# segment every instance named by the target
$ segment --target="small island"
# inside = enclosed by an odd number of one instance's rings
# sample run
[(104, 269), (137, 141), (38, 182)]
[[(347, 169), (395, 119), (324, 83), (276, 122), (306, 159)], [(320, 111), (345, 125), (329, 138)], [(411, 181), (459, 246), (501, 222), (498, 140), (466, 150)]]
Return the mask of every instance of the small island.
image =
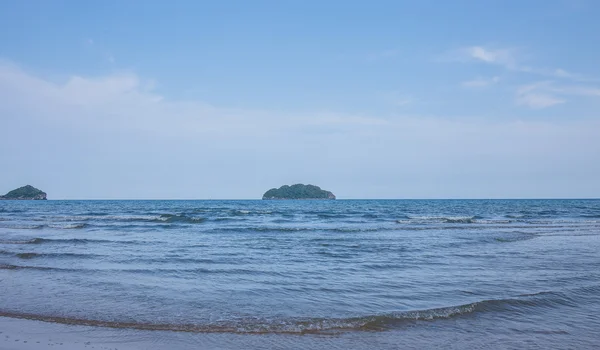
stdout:
[(264, 200), (280, 200), (303, 199), (335, 200), (336, 196), (331, 191), (322, 190), (319, 186), (299, 184), (295, 184), (291, 186), (286, 185), (282, 186), (278, 189), (274, 188), (267, 191), (262, 198)]
[(44, 192), (30, 185), (27, 185), (14, 190), (8, 192), (5, 196), (0, 196), (0, 200), (46, 200), (48, 195)]

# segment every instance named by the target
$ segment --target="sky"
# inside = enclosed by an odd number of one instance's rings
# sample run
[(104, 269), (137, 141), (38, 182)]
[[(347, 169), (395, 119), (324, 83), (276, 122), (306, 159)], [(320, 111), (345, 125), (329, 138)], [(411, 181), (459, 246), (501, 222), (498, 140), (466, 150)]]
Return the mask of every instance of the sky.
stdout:
[(0, 3), (0, 193), (29, 183), (47, 192), (50, 199), (257, 199), (268, 189), (286, 184), (311, 183), (333, 192), (340, 198), (600, 198), (600, 2), (595, 0), (351, 1), (120, 1), (55, 1), (7, 0)]

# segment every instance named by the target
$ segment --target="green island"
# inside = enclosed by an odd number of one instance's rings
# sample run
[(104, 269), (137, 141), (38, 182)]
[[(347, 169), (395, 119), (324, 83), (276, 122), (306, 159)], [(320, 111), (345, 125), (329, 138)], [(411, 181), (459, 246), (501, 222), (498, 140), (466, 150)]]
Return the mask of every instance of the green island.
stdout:
[(27, 185), (16, 189), (9, 192), (4, 196), (0, 196), (0, 200), (46, 200), (48, 195), (44, 192), (30, 185)]
[(269, 200), (310, 199), (333, 200), (337, 198), (331, 191), (322, 190), (319, 186), (299, 184), (295, 184), (291, 186), (285, 185), (278, 188), (273, 188), (264, 193), (262, 200)]

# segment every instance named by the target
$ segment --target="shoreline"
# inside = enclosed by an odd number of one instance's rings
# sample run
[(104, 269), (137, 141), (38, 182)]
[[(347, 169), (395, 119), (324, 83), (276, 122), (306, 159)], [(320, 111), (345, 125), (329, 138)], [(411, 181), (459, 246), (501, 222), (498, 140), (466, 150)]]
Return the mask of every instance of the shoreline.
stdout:
[(489, 337), (489, 329), (482, 325), (477, 317), (469, 317), (457, 320), (446, 320), (439, 323), (419, 322), (418, 326), (383, 332), (350, 332), (333, 335), (245, 334), (208, 333), (199, 333), (121, 329), (76, 325), (69, 325), (38, 321), (0, 317), (0, 348), (4, 350), (38, 350), (51, 348), (65, 350), (95, 349), (102, 350), (177, 350), (192, 349), (215, 350), (270, 349), (290, 349), (294, 350), (317, 349), (354, 349), (358, 350), (377, 349), (387, 350), (396, 349), (410, 350), (425, 349), (466, 349), (475, 348), (498, 349), (517, 349), (530, 348), (534, 343), (536, 348), (557, 349), (573, 348), (582, 349), (596, 349), (595, 344), (577, 339), (567, 332), (544, 332), (550, 339), (540, 338), (540, 334), (534, 330), (527, 338), (515, 339), (512, 335), (511, 325), (498, 318), (493, 337)]
[[(365, 332), (345, 333), (332, 335), (247, 334), (217, 333), (195, 333), (157, 330), (118, 329), (112, 328), (81, 325), (69, 325), (42, 321), (21, 319), (0, 316), (0, 348), (4, 350), (36, 350), (52, 348), (67, 350), (91, 349), (110, 350), (158, 350), (169, 349), (176, 350), (193, 349), (214, 350), (276, 349), (371, 349), (373, 345), (383, 341), (378, 348), (384, 349), (390, 348), (385, 336), (381, 336), (380, 332)], [(414, 345), (403, 348), (414, 349), (423, 347)]]

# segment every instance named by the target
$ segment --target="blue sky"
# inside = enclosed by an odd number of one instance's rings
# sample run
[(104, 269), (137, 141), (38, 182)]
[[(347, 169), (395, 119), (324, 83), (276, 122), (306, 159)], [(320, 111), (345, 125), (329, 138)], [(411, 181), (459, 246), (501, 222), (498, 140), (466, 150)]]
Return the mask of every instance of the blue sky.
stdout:
[(339, 198), (469, 198), (600, 197), (600, 54), (598, 44), (600, 3), (595, 1), (529, 1), (227, 1), (211, 2), (189, 1), (152, 2), (132, 1), (5, 1), (0, 4), (0, 116), (4, 136), (0, 139), (0, 192), (28, 183), (44, 189), (53, 198), (259, 198), (268, 188), (299, 182), (317, 184), (336, 193)]

